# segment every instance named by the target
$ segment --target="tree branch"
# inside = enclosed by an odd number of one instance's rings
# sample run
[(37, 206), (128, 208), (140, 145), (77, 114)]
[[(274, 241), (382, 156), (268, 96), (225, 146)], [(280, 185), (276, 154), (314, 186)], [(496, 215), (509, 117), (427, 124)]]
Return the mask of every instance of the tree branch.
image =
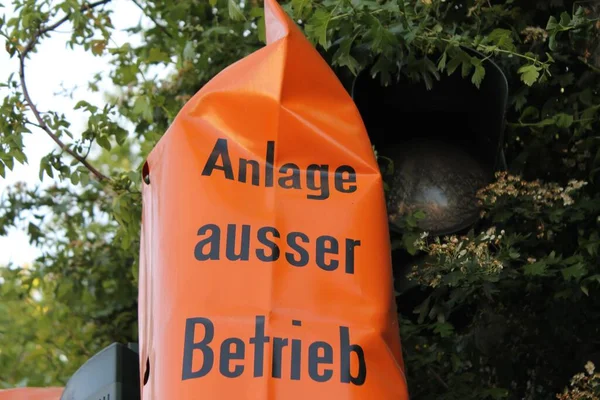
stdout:
[(433, 375), (436, 380), (440, 383), (448, 390), (449, 388), (448, 384), (446, 384), (443, 380), (432, 368), (428, 368), (428, 371)]
[(70, 148), (63, 142), (60, 139), (54, 132), (52, 132), (46, 123), (42, 118), (37, 108), (33, 103), (29, 94), (25, 79), (25, 70), (24, 57), (20, 56), (20, 68), (19, 72), (21, 85), (26, 101), (28, 104), (40, 126), (54, 141), (58, 146), (80, 162), (101, 181), (105, 180), (109, 180), (109, 178), (100, 172), (87, 161)]
[(137, 0), (132, 0), (135, 5), (149, 18), (150, 18), (155, 25), (160, 28), (163, 32), (164, 33), (171, 38), (173, 38), (173, 37), (167, 30), (164, 26), (158, 23), (154, 17), (147, 12)]
[(585, 65), (593, 71), (597, 73), (600, 73), (600, 68), (599, 68), (588, 62), (585, 58), (580, 56), (580, 57), (577, 58)]
[[(25, 78), (25, 60), (28, 54), (34, 47), (41, 36), (57, 28), (69, 20), (70, 14), (67, 15), (54, 23), (48, 26), (39, 29), (26, 45), (19, 55), (19, 72), (21, 87), (26, 101), (38, 122), (38, 126), (47, 133), (58, 146), (86, 167), (99, 181), (111, 180), (99, 171), (81, 156), (67, 146), (49, 127), (43, 119), (39, 111), (32, 100), (28, 90)], [(102, 0), (84, 5), (81, 9), (82, 12), (108, 3), (113, 0)]]

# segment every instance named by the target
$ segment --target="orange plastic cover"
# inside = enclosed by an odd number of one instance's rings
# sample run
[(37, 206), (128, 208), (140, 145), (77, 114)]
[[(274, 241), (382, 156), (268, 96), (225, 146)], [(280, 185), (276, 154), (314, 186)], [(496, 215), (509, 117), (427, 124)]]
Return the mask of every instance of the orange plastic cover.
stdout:
[(0, 390), (0, 400), (60, 400), (64, 388), (54, 387), (42, 388), (38, 388), (26, 387), (24, 388), (20, 388)]
[(206, 84), (184, 107), (148, 157), (144, 170), (150, 180), (144, 184), (139, 295), (141, 388), (143, 400), (188, 399), (354, 399), (408, 399), (393, 290), (389, 236), (382, 180), (369, 138), (355, 104), (332, 71), (275, 0), (265, 0), (267, 45), (228, 67)]

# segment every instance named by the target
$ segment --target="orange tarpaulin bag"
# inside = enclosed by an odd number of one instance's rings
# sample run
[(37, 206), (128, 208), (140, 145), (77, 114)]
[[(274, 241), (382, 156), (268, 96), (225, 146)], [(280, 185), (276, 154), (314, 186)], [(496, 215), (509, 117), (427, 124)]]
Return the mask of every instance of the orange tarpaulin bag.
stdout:
[(232, 399), (321, 399), (408, 400), (393, 291), (389, 235), (382, 180), (365, 127), (354, 103), (328, 65), (274, 0), (265, 0), (267, 46), (226, 68), (205, 85), (184, 107), (148, 157), (144, 169), (143, 206), (139, 298), (141, 387), (143, 400)]
[(22, 388), (19, 388), (0, 390), (0, 400), (60, 400), (64, 388), (54, 387), (41, 388), (26, 387)]

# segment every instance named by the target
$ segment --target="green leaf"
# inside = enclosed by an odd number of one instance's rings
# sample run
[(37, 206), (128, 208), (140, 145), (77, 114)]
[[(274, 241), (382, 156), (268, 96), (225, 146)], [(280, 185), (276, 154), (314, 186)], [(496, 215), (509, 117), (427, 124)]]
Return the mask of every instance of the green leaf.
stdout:
[(295, 19), (303, 19), (312, 8), (312, 0), (292, 0), (291, 3)]
[(312, 41), (317, 43), (327, 50), (329, 47), (329, 43), (327, 34), (328, 30), (328, 26), (330, 21), (332, 17), (329, 12), (319, 7), (314, 13), (309, 20), (305, 26), (305, 31), (307, 35)]
[(126, 139), (127, 139), (128, 133), (125, 129), (118, 127), (115, 132), (114, 135), (118, 145), (123, 145)]
[(531, 86), (536, 82), (540, 74), (539, 72), (541, 68), (533, 64), (529, 64), (519, 68), (518, 72), (521, 76), (521, 79), (526, 85)]
[(21, 164), (24, 164), (28, 162), (27, 156), (21, 150), (17, 149), (16, 149), (11, 153), (15, 160)]
[(90, 105), (91, 104), (84, 100), (79, 100), (74, 107), (75, 110), (82, 108), (88, 108)]
[(452, 325), (451, 324), (447, 322), (442, 322), (444, 323), (437, 323), (435, 324), (434, 333), (438, 334), (442, 337), (450, 337), (454, 333), (454, 329)]
[(217, 5), (218, 0), (209, 0), (209, 5), (212, 7), (216, 7)]
[(563, 277), (567, 281), (572, 279), (577, 280), (581, 279), (583, 277), (587, 274), (587, 269), (584, 263), (578, 263), (570, 267), (561, 270)]
[(487, 40), (493, 43), (498, 47), (507, 50), (512, 51), (516, 50), (513, 40), (512, 35), (512, 31), (507, 29), (497, 28), (492, 31), (487, 37)]
[(404, 247), (410, 255), (414, 255), (416, 254), (418, 250), (415, 246), (415, 242), (419, 239), (420, 235), (421, 234), (417, 233), (409, 232), (410, 233), (405, 233), (402, 238), (403, 243)]
[(546, 30), (549, 31), (553, 31), (557, 28), (558, 24), (558, 23), (555, 17), (554, 16), (550, 16), (546, 26)]
[(595, 282), (599, 284), (600, 284), (600, 274), (595, 274), (586, 278), (585, 281)]
[(574, 119), (572, 115), (567, 114), (563, 113), (560, 113), (555, 116), (556, 125), (561, 128), (569, 128), (573, 123)]
[(556, 34), (557, 33), (553, 33), (549, 35), (549, 39), (548, 46), (550, 50), (555, 51), (557, 47)]
[(135, 282), (137, 282), (139, 279), (139, 267), (138, 265), (134, 263), (131, 267), (132, 277), (133, 277)]
[(420, 209), (416, 211), (411, 215), (416, 221), (419, 221), (425, 219), (427, 216), (426, 212), (424, 210), (420, 210)]
[(431, 75), (426, 72), (421, 72), (421, 77), (423, 78), (423, 82), (425, 82), (425, 87), (427, 90), (431, 90), (433, 87), (433, 80), (431, 77)]
[(257, 24), (257, 34), (258, 38), (262, 43), (266, 43), (266, 30), (264, 12), (263, 15), (258, 19)]
[(191, 41), (187, 41), (183, 51), (183, 57), (184, 61), (189, 61), (193, 59), (195, 54), (195, 47), (193, 42)]
[(384, 86), (390, 83), (390, 75), (389, 71), (391, 67), (391, 63), (389, 59), (387, 59), (382, 53), (378, 58), (374, 65), (371, 67), (370, 72), (371, 76), (374, 77), (378, 74), (380, 75), (380, 81)]
[(527, 103), (527, 99), (526, 94), (527, 94), (526, 90), (524, 90), (515, 95), (515, 107), (516, 111), (519, 111), (523, 109), (523, 108)]
[(236, 0), (228, 0), (228, 9), (229, 17), (234, 21), (242, 21), (246, 19), (239, 6), (235, 1)]
[(590, 243), (585, 246), (585, 247), (588, 252), (591, 256), (595, 256), (598, 250), (599, 244), (597, 243)]
[(91, 46), (92, 52), (95, 55), (102, 55), (106, 46), (106, 41), (104, 40), (95, 40), (91, 42)]
[(102, 147), (107, 150), (110, 150), (111, 148), (111, 144), (107, 137), (105, 136), (99, 136), (97, 139), (97, 143)]
[(424, 72), (425, 75), (432, 75), (435, 79), (439, 79), (439, 73), (437, 68), (433, 61), (428, 58), (430, 57), (425, 56), (421, 61), (425, 71)]
[(423, 323), (425, 319), (429, 312), (429, 307), (431, 300), (431, 296), (428, 296), (420, 305), (414, 308), (413, 313), (415, 314), (419, 314), (418, 323), (421, 324)]
[(560, 16), (560, 25), (563, 27), (567, 27), (571, 22), (571, 16), (565, 11), (563, 11)]
[(485, 76), (485, 69), (480, 62), (475, 67), (475, 72), (474, 72), (471, 80), (474, 85), (478, 88), (479, 88)]
[(447, 58), (447, 52), (444, 52), (439, 61), (437, 67), (439, 70), (443, 72), (446, 66)]
[(448, 67), (446, 70), (448, 74), (448, 75), (452, 75), (456, 70), (462, 61), (463, 60), (459, 57), (453, 57), (448, 63)]
[(39, 172), (39, 180), (42, 180), (45, 169), (45, 167), (47, 163), (47, 157), (43, 157), (40, 159)]
[(5, 167), (4, 163), (0, 160), (0, 176), (4, 178), (5, 178)]
[(52, 168), (50, 164), (46, 164), (44, 169), (46, 173), (50, 178), (54, 178), (54, 173)]
[(80, 183), (84, 186), (86, 186), (89, 182), (90, 180), (89, 173), (85, 172), (81, 172), (79, 177), (80, 181)]
[(357, 74), (360, 67), (359, 63), (350, 53), (353, 38), (349, 37), (345, 37), (342, 41), (339, 48), (334, 55), (331, 61), (336, 65), (343, 67), (345, 66), (349, 68), (353, 75)]
[(396, 1), (391, 1), (387, 0), (389, 1), (384, 1), (382, 5), (381, 3), (380, 9), (385, 11), (391, 14), (392, 15), (397, 14), (401, 12), (400, 7), (398, 3), (400, 2)]
[(589, 107), (598, 110), (596, 109), (598, 108), (593, 106), (593, 102), (592, 89), (588, 87), (581, 91), (578, 96), (579, 100), (580, 101), (585, 105)]
[(58, 299), (63, 300), (67, 298), (71, 293), (74, 285), (72, 281), (66, 280), (64, 281), (63, 281), (58, 284), (57, 297)]
[(545, 275), (547, 266), (545, 262), (543, 261), (539, 261), (534, 263), (525, 265), (524, 268), (524, 274), (528, 276), (538, 276)]
[(152, 121), (152, 111), (149, 98), (146, 96), (138, 96), (134, 102), (133, 111), (135, 114), (142, 115), (144, 119), (148, 121)]
[(72, 173), (70, 177), (71, 182), (73, 185), (77, 185), (79, 182), (80, 181), (79, 177), (79, 173), (80, 172), (76, 171)]
[(580, 288), (585, 295), (588, 296), (589, 296), (589, 291), (587, 287), (582, 285), (581, 287), (580, 285)]
[(28, 225), (28, 233), (30, 236), (32, 241), (35, 242), (40, 238), (43, 234), (39, 227), (36, 225), (30, 222)]
[(532, 120), (539, 118), (539, 111), (536, 107), (532, 106), (529, 106), (523, 110), (519, 119), (521, 121), (526, 120), (527, 118), (534, 119)]
[(166, 63), (170, 62), (170, 59), (168, 54), (157, 48), (151, 48), (148, 56), (147, 61), (149, 63), (166, 62)]
[(470, 72), (473, 68), (473, 63), (472, 65), (470, 61), (464, 61), (462, 62), (462, 66), (461, 73), (463, 78), (466, 78), (469, 74)]
[(209, 37), (212, 35), (216, 36), (223, 35), (231, 35), (231, 30), (225, 26), (214, 26), (207, 29), (203, 32), (203, 36), (205, 37)]
[(388, 56), (386, 55), (391, 55), (397, 44), (397, 37), (390, 31), (388, 27), (384, 26), (376, 16), (368, 14), (368, 16), (362, 19), (365, 26), (369, 28), (368, 32), (363, 39), (363, 44), (369, 46), (370, 50), (375, 53), (379, 53)]

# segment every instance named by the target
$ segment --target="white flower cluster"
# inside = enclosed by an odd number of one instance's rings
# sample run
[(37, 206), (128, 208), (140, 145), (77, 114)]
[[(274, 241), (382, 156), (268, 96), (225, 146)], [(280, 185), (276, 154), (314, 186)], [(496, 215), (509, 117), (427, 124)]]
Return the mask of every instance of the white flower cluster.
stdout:
[(426, 243), (427, 233), (423, 233), (415, 242), (416, 248), (437, 259), (439, 263), (414, 266), (409, 277), (415, 279), (432, 287), (437, 287), (441, 282), (443, 274), (458, 270), (464, 274), (478, 273), (491, 274), (496, 274), (503, 270), (504, 266), (502, 262), (495, 257), (494, 247), (499, 245), (505, 234), (504, 230), (497, 232), (496, 227), (491, 227), (487, 231), (481, 232), (479, 236), (473, 239), (466, 236), (446, 236), (442, 238), (435, 237), (431, 243)]
[(497, 181), (491, 184), (479, 191), (478, 196), (481, 203), (490, 206), (495, 204), (499, 198), (506, 196), (514, 198), (518, 197), (523, 198), (531, 199), (536, 209), (546, 206), (548, 207), (553, 206), (560, 201), (565, 207), (574, 204), (572, 194), (589, 183), (584, 181), (572, 180), (568, 182), (567, 187), (562, 187), (554, 183), (543, 183), (538, 180), (532, 181), (527, 181), (523, 180), (518, 176), (510, 175), (505, 172), (496, 173)]

